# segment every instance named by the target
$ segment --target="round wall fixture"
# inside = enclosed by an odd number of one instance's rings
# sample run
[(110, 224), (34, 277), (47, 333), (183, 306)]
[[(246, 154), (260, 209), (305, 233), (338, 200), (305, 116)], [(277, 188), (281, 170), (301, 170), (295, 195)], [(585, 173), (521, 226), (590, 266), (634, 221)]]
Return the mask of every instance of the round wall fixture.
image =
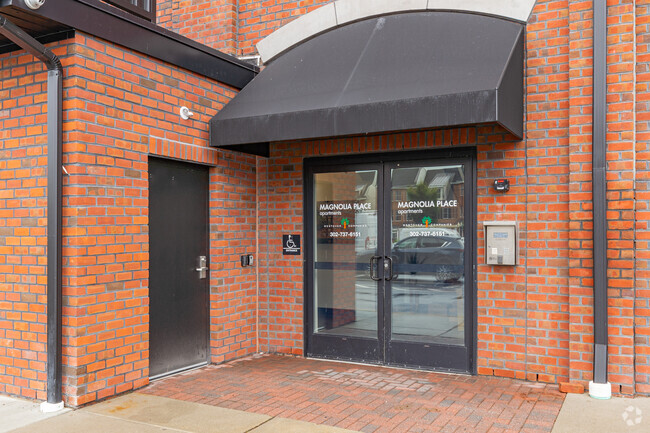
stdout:
[(188, 107), (184, 106), (182, 106), (179, 113), (181, 118), (184, 120), (187, 120), (194, 115), (194, 113), (190, 111)]
[(25, 5), (29, 8), (34, 10), (38, 9), (44, 4), (45, 0), (24, 0)]

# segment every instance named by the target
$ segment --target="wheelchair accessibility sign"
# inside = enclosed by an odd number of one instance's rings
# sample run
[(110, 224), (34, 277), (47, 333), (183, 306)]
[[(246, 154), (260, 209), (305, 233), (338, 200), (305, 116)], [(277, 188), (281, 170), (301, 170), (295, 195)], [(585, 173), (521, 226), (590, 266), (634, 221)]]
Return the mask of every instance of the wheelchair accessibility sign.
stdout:
[(300, 255), (300, 235), (294, 235), (283, 235), (283, 255)]

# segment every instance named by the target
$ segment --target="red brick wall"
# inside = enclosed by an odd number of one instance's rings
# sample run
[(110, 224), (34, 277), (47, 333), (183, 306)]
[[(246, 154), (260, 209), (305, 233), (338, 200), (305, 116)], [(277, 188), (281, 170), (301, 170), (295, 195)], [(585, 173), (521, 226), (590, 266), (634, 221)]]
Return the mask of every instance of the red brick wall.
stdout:
[[(45, 399), (46, 365), (46, 205), (47, 182), (46, 175), (46, 75), (43, 64), (32, 56), (19, 53), (0, 55), (0, 393), (36, 399)], [(59, 43), (55, 51), (67, 63), (70, 57), (65, 54), (70, 42)]]
[(237, 56), (248, 56), (257, 54), (255, 44), (261, 39), (296, 17), (304, 14), (332, 0), (305, 0), (301, 1), (291, 0), (264, 1), (256, 0), (162, 0), (157, 2), (156, 23), (162, 27), (229, 54)]
[(237, 0), (161, 0), (156, 3), (156, 23), (161, 26), (201, 43), (229, 54), (237, 55), (236, 51), (237, 45)]
[(211, 303), (210, 318), (211, 362), (216, 363), (251, 354), (257, 350), (257, 306), (258, 302), (257, 265), (244, 268), (240, 268), (240, 255), (251, 254), (258, 260), (256, 237), (257, 223), (257, 182), (256, 165), (259, 158), (235, 152), (219, 152), (218, 166), (211, 170), (210, 187), (210, 252), (211, 264), (210, 299)]
[(238, 55), (253, 55), (257, 54), (255, 44), (278, 28), (298, 17), (315, 9), (324, 4), (331, 3), (333, 0), (278, 0), (272, 1), (250, 0), (239, 0), (238, 26)]
[(567, 2), (538, 1), (533, 15), (527, 28), (526, 41), (527, 58), (526, 63), (526, 160), (525, 167), (528, 183), (525, 188), (527, 212), (527, 257), (525, 265), (526, 284), (525, 295), (526, 339), (524, 346), (517, 346), (525, 352), (527, 378), (553, 382), (568, 378), (569, 363), (568, 342), (569, 314), (568, 308), (569, 248), (570, 227), (569, 220), (569, 82), (569, 39)]
[[(208, 149), (208, 121), (236, 92), (231, 88), (141, 55), (117, 48), (97, 39), (80, 35), (76, 39), (74, 66), (68, 68), (66, 78), (66, 100), (70, 107), (66, 127), (65, 163), (70, 175), (64, 194), (66, 210), (65, 254), (68, 258), (67, 272), (74, 273), (65, 284), (68, 292), (66, 315), (71, 323), (66, 328), (66, 364), (76, 369), (77, 375), (67, 377), (66, 393), (71, 404), (77, 405), (143, 385), (148, 382), (148, 315), (147, 154), (155, 154), (214, 165), (210, 173), (211, 361), (218, 362), (255, 351), (255, 326), (254, 307), (256, 300), (254, 269), (239, 269), (239, 254), (255, 252), (255, 158)], [(186, 105), (196, 114), (190, 121), (182, 121), (178, 115), (180, 105)]]
[(607, 72), (608, 76), (607, 97), (607, 196), (608, 202), (607, 217), (608, 296), (609, 328), (609, 380), (615, 387), (615, 391), (625, 394), (635, 394), (634, 365), (634, 301), (635, 277), (634, 273), (635, 259), (635, 214), (635, 114), (635, 2), (630, 0), (611, 2), (608, 8), (608, 43)]
[(637, 393), (650, 394), (650, 265), (650, 188), (650, 51), (650, 1), (641, 1), (636, 3), (635, 37), (636, 47), (636, 117), (635, 138), (636, 164), (635, 189), (636, 190), (635, 233), (636, 248), (635, 255), (635, 296), (634, 317), (635, 363), (636, 370), (634, 378)]
[[(64, 308), (64, 395), (67, 404), (75, 406), (141, 386), (148, 382), (148, 192), (147, 160), (149, 153), (211, 165), (210, 178), (211, 362), (219, 362), (252, 353), (256, 348), (256, 315), (257, 293), (255, 268), (239, 268), (239, 254), (255, 252), (256, 210), (255, 175), (256, 158), (208, 148), (208, 121), (235, 93), (235, 89), (80, 33), (72, 40), (54, 47), (64, 64), (64, 166), (70, 175), (64, 176), (63, 200)], [(45, 235), (45, 95), (43, 67), (30, 56), (21, 53), (2, 56), (0, 162), (0, 306), (0, 393), (45, 399)], [(196, 114), (190, 121), (181, 121), (177, 111), (184, 104)]]

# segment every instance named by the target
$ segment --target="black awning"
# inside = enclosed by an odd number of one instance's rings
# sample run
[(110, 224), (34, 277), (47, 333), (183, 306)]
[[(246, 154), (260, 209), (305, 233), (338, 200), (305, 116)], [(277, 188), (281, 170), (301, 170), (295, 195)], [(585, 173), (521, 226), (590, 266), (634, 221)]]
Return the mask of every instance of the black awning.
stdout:
[(365, 20), (335, 29), (320, 35), (290, 50), (273, 61), (210, 121), (211, 145), (262, 155), (268, 154), (268, 142), (329, 137), (352, 136), (366, 134), (493, 123), (500, 124), (519, 138), (523, 137), (523, 25), (502, 19), (472, 14), (445, 12), (419, 12), (393, 15)]

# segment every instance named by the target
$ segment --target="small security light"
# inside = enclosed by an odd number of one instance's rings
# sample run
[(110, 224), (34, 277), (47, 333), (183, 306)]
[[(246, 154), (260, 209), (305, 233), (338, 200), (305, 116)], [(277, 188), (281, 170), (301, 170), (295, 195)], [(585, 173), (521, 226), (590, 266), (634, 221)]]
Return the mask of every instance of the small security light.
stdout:
[(45, 0), (24, 0), (25, 5), (29, 8), (34, 10), (38, 9), (44, 4)]
[(180, 109), (180, 116), (183, 120), (187, 120), (193, 116), (195, 114), (194, 113), (190, 111), (188, 107), (184, 106), (183, 105)]

